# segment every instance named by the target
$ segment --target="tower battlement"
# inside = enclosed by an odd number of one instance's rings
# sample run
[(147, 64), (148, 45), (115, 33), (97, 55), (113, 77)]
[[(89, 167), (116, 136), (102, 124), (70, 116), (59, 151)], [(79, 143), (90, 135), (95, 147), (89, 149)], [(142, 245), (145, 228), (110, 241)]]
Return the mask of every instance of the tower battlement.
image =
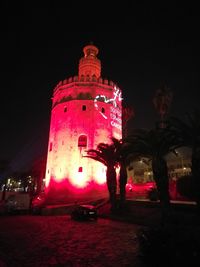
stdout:
[(63, 85), (67, 85), (71, 86), (72, 83), (76, 83), (77, 85), (81, 85), (83, 83), (94, 83), (106, 85), (113, 87), (115, 86), (118, 87), (113, 81), (106, 79), (102, 79), (104, 78), (100, 77), (97, 79), (94, 75), (93, 77), (81, 76), (82, 77), (77, 76), (73, 76), (63, 80), (64, 81), (61, 81), (56, 85), (54, 89), (54, 93), (61, 87), (63, 87)]
[(82, 99), (87, 100), (95, 100), (98, 95), (103, 95), (107, 98), (112, 98), (113, 96), (113, 91), (119, 90), (118, 91), (118, 92), (122, 92), (121, 91), (116, 84), (111, 81), (109, 81), (106, 79), (99, 78), (94, 81), (94, 79), (87, 79), (83, 80), (76, 76), (75, 76), (64, 80), (58, 83), (54, 90), (52, 101), (53, 101), (52, 105), (53, 109), (56, 105), (66, 102), (74, 100)]

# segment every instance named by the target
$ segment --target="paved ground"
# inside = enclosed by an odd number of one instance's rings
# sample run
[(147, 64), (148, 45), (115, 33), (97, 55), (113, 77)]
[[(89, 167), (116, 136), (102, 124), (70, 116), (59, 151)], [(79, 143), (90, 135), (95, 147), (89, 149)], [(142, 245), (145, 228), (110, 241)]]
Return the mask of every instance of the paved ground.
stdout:
[(72, 221), (68, 215), (58, 216), (50, 216), (13, 215), (9, 216), (0, 216), (0, 267), (38, 267), (55, 266), (78, 267), (138, 267), (142, 266), (138, 256), (138, 245), (135, 238), (137, 231), (142, 227), (136, 225), (123, 222), (114, 221), (100, 218), (95, 222), (80, 222)]
[[(68, 209), (58, 207), (50, 208), (45, 211), (46, 215), (39, 216), (21, 215), (0, 216), (0, 267), (39, 267), (54, 266), (77, 267), (144, 267), (138, 256), (139, 252), (138, 242), (136, 235), (140, 229), (144, 229), (153, 226), (158, 226), (160, 223), (160, 206), (158, 202), (140, 201), (127, 201), (128, 208), (125, 213), (113, 215), (110, 214), (110, 208), (109, 204), (103, 205), (99, 210), (100, 217), (97, 221), (87, 222), (80, 222), (72, 221), (67, 213)], [(194, 234), (200, 235), (199, 221), (195, 215), (195, 206), (187, 203), (172, 203), (172, 220), (168, 223), (180, 231), (188, 232), (194, 229)]]

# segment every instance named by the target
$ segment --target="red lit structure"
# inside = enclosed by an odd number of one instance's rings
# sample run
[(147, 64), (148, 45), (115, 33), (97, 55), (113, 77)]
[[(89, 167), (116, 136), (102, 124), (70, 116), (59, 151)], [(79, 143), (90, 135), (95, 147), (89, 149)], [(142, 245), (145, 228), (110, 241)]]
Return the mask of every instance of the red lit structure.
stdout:
[(49, 196), (54, 195), (54, 199), (62, 199), (67, 200), (85, 198), (95, 195), (107, 193), (106, 184), (106, 167), (100, 163), (88, 158), (83, 157), (86, 149), (95, 148), (100, 142), (111, 143), (110, 136), (120, 139), (122, 135), (122, 111), (121, 102), (122, 98), (121, 91), (116, 84), (101, 77), (101, 61), (97, 58), (98, 48), (93, 45), (88, 45), (83, 48), (84, 55), (79, 62), (79, 66), (78, 75), (64, 80), (58, 83), (53, 92), (50, 128), (45, 181), (45, 191)]

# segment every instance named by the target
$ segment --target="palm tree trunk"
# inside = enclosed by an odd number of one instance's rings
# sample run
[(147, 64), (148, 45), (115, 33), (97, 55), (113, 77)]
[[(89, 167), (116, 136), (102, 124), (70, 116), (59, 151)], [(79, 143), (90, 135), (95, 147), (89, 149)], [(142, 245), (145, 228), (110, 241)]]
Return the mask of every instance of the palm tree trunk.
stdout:
[(117, 187), (116, 172), (114, 167), (113, 166), (109, 166), (108, 165), (106, 174), (107, 180), (107, 185), (109, 193), (111, 206), (111, 211), (114, 211), (116, 206), (116, 195)]
[(152, 160), (152, 168), (154, 177), (159, 195), (159, 200), (160, 198), (162, 216), (161, 221), (162, 224), (165, 224), (166, 221), (169, 216), (170, 208), (170, 202), (169, 187), (168, 172), (167, 165), (165, 160), (161, 158), (156, 158)]
[(121, 163), (120, 170), (119, 182), (120, 190), (120, 201), (121, 207), (123, 207), (125, 203), (126, 197), (126, 191), (127, 177), (127, 173), (125, 164)]

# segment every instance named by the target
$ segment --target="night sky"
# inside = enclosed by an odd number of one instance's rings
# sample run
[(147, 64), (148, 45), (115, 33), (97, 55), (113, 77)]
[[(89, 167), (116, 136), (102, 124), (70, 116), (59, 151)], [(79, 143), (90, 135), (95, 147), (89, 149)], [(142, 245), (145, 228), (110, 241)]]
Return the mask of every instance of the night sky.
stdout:
[(122, 89), (124, 100), (135, 108), (135, 116), (131, 121), (131, 129), (140, 127), (147, 128), (154, 127), (155, 121), (158, 117), (153, 105), (152, 100), (156, 90), (164, 83), (173, 91), (173, 100), (171, 106), (171, 113), (182, 118), (189, 111), (194, 107), (199, 105), (198, 101), (199, 77), (199, 50), (200, 46), (199, 33), (199, 17), (198, 8), (191, 4), (176, 4), (175, 0), (171, 6), (169, 2), (161, 6), (141, 3), (137, 4), (121, 2), (109, 7), (100, 2), (85, 1), (82, 5), (78, 0), (74, 5), (67, 1), (44, 4), (14, 4), (8, 3), (1, 4), (1, 77), (1, 97), (0, 114), (1, 118), (0, 159), (10, 159), (12, 170), (17, 170), (27, 168), (32, 160), (46, 153), (50, 121), (51, 99), (54, 87), (59, 81), (78, 74), (78, 61), (83, 55), (82, 48), (91, 42), (98, 47), (100, 51), (98, 56), (102, 64), (102, 77), (113, 81)]

